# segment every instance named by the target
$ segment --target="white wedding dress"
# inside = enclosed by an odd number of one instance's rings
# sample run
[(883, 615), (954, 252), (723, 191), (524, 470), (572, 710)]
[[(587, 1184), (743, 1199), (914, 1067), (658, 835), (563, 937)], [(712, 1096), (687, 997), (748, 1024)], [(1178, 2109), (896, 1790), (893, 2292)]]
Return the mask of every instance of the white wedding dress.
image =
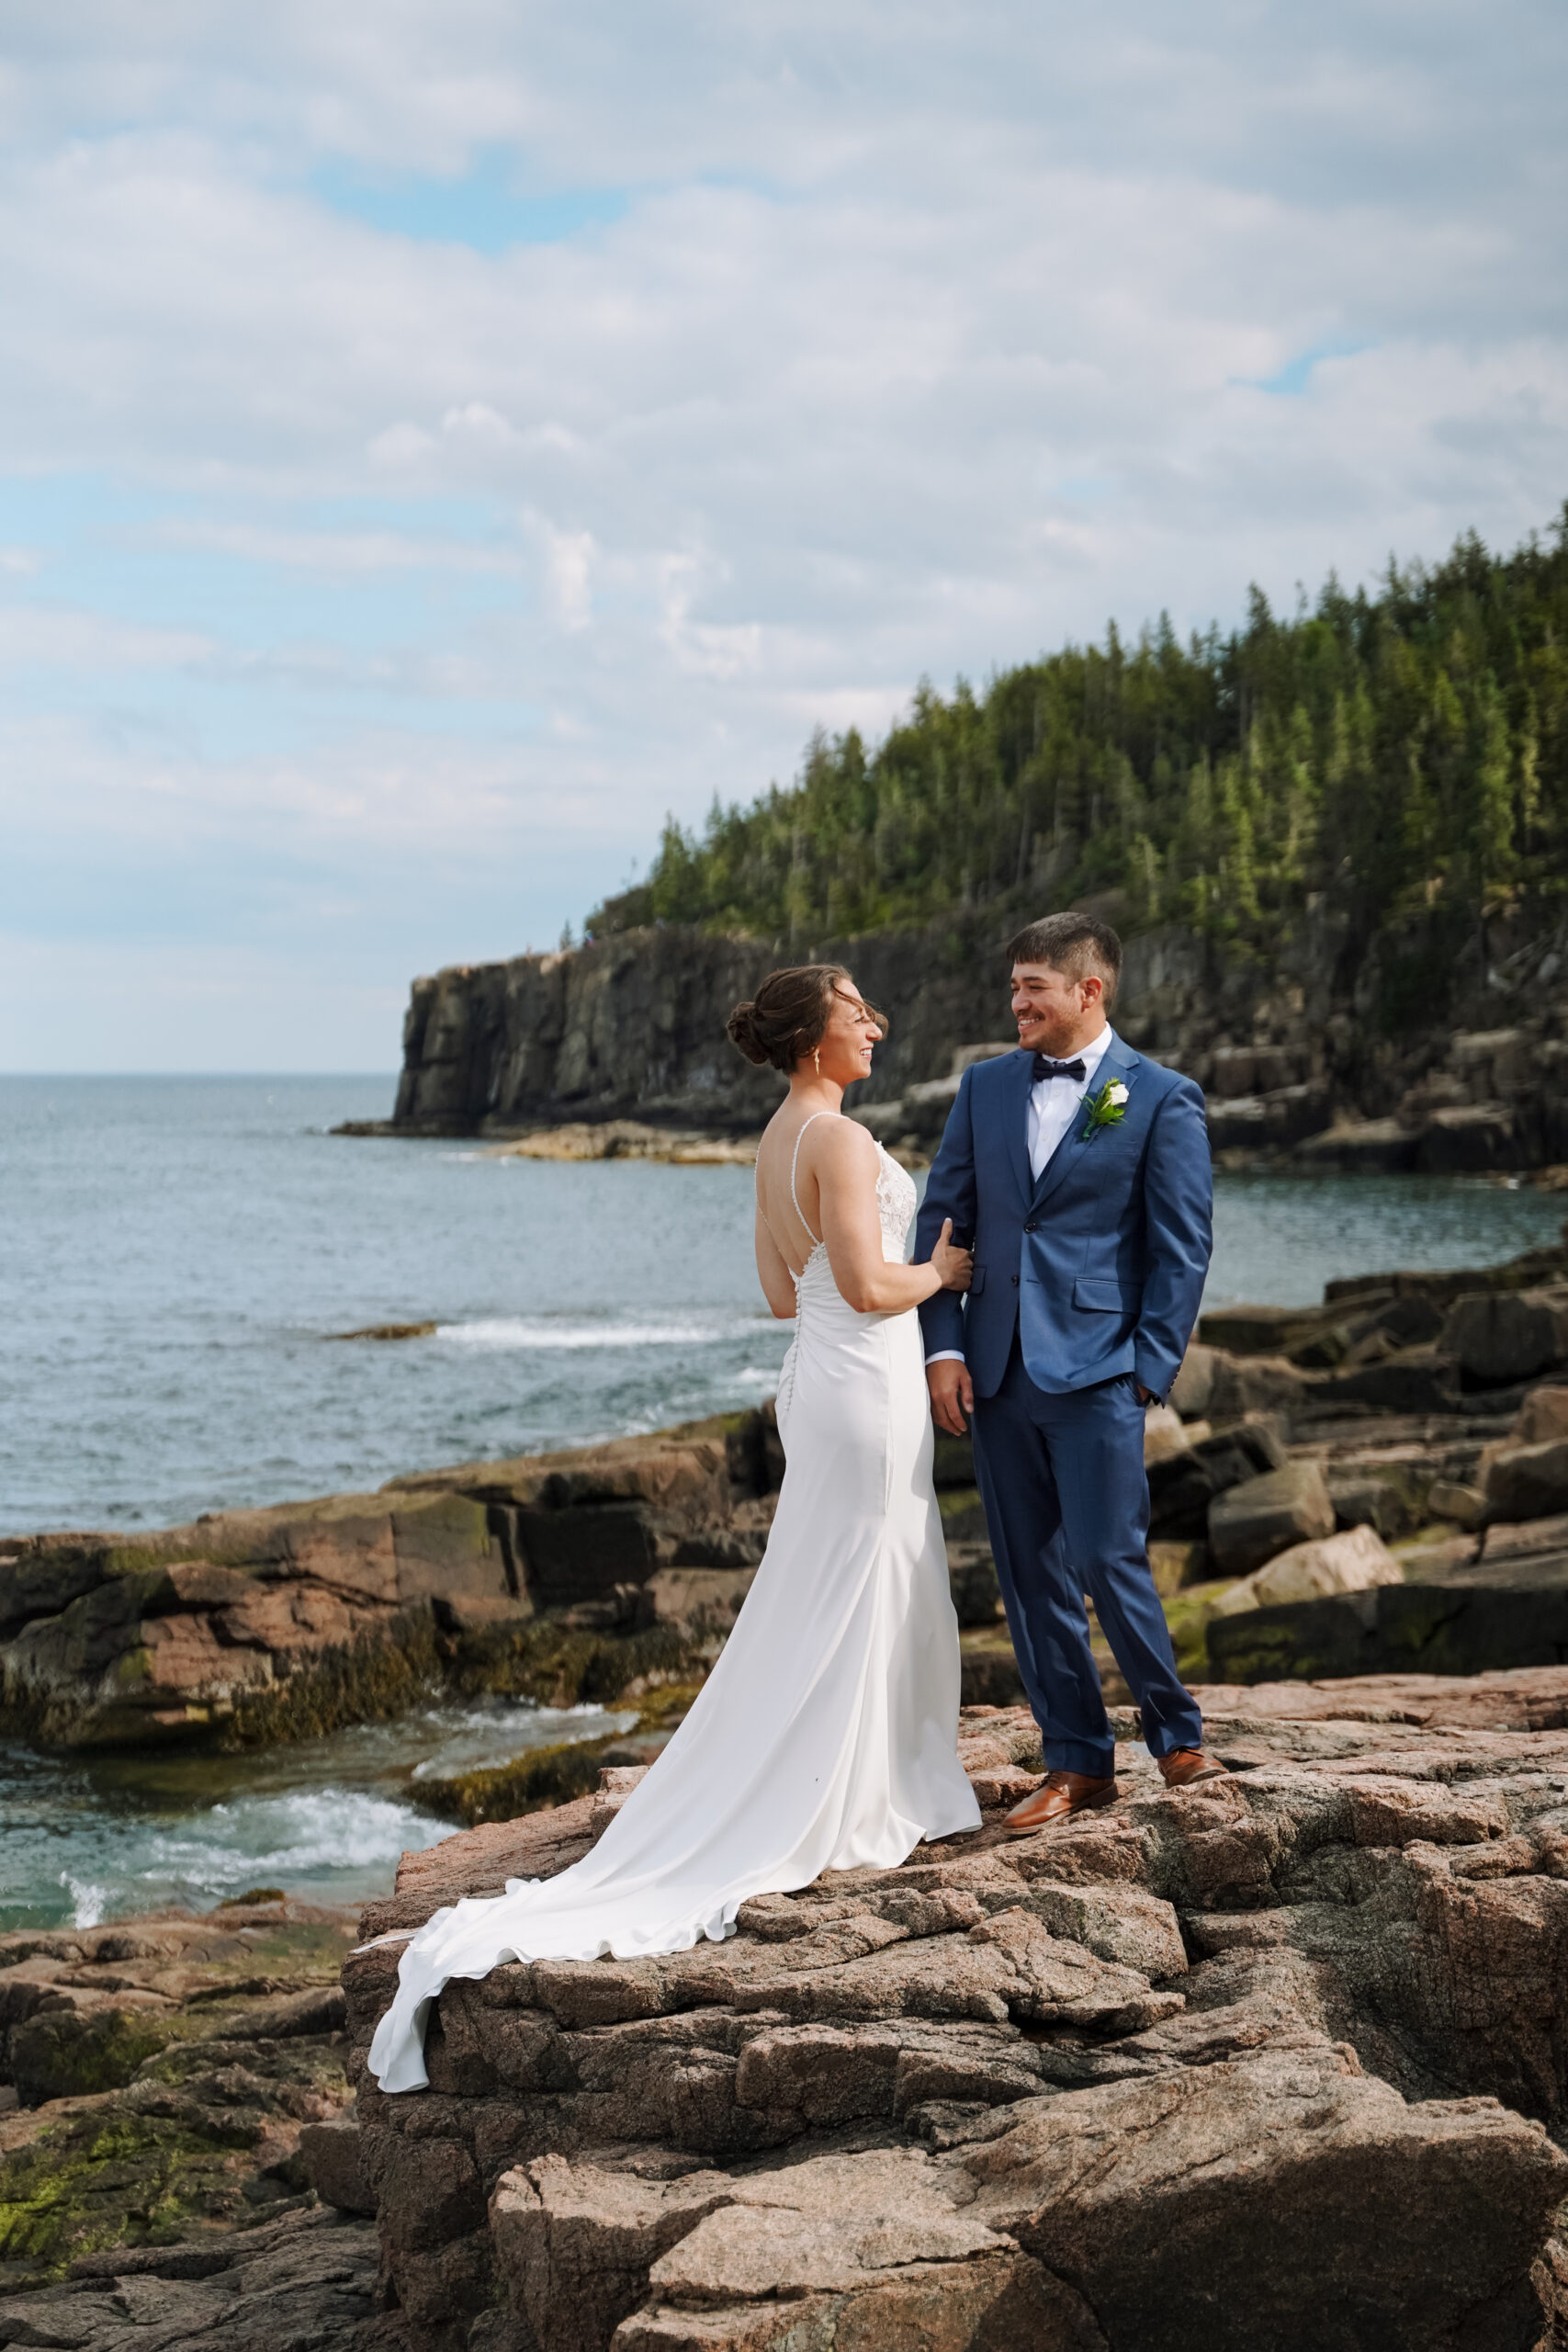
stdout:
[[(385, 2092), (425, 2086), (422, 2036), (430, 2005), (451, 1978), (480, 1978), (503, 1961), (661, 1954), (731, 1934), (739, 1905), (752, 1894), (801, 1889), (825, 1871), (899, 1864), (919, 1841), (978, 1827), (978, 1804), (954, 1754), (961, 1659), (932, 1474), (932, 1434), (918, 1316), (852, 1311), (836, 1287), (824, 1244), (817, 1242), (798, 1277), (795, 1334), (783, 1368), (776, 1408), (787, 1466), (766, 1553), (733, 1632), (684, 1722), (585, 1859), (550, 1881), (511, 1881), (502, 1897), (465, 1900), (436, 1912), (402, 1953), (397, 1996), (374, 2035), (368, 2064)], [(883, 1153), (876, 1194), (886, 1257), (904, 1259), (917, 1196), (909, 1176)]]

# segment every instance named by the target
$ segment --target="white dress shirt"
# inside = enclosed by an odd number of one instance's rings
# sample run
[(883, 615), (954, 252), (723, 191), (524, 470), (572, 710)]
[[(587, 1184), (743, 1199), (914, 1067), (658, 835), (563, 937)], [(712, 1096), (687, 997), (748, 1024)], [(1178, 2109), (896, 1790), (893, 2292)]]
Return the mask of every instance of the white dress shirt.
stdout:
[[(1085, 1073), (1079, 1080), (1054, 1075), (1036, 1081), (1030, 1091), (1026, 1130), (1030, 1166), (1036, 1183), (1069, 1131), (1078, 1109), (1092, 1086), (1100, 1063), (1111, 1040), (1112, 1031), (1107, 1024), (1090, 1043), (1060, 1058), (1066, 1061), (1080, 1060)], [(962, 1350), (936, 1350), (926, 1357), (927, 1364), (944, 1360), (964, 1361)]]

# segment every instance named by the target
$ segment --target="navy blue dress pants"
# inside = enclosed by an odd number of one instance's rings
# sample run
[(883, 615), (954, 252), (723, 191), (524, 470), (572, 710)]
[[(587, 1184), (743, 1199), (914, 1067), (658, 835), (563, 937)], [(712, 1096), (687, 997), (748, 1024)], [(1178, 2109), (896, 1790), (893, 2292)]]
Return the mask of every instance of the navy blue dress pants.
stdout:
[(1178, 1676), (1169, 1633), (1153, 1581), (1146, 1549), (1149, 1501), (1143, 1455), (1145, 1415), (1131, 1374), (1075, 1392), (1048, 1394), (1029, 1379), (1016, 1337), (1007, 1373), (993, 1396), (975, 1398), (972, 1425), (976, 1467), (1012, 1642), (1032, 1712), (1042, 1730), (1045, 1768), (1108, 1777), (1113, 1770), (1114, 1742), (1092, 1656), (1083, 1596), (1086, 1591), (1141, 1713), (1145, 1741), (1155, 1757), (1201, 1745), (1201, 1713)]

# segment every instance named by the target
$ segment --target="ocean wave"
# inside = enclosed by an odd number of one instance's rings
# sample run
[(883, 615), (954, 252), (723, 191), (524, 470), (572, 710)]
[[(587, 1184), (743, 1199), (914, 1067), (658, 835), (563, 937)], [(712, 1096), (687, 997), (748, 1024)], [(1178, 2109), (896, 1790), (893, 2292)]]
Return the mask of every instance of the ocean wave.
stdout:
[(133, 1878), (149, 1887), (178, 1887), (197, 1894), (219, 1897), (260, 1883), (299, 1888), (301, 1883), (395, 1863), (402, 1850), (423, 1848), (450, 1834), (449, 1827), (409, 1804), (363, 1791), (327, 1787), (269, 1797), (244, 1798), (220, 1803), (192, 1821), (147, 1836)]
[(91, 1928), (102, 1923), (110, 1896), (110, 1890), (107, 1884), (79, 1880), (63, 1871), (60, 1875), (60, 1883), (71, 1898), (72, 1909), (71, 1926), (78, 1929)]
[(437, 1325), (434, 1337), (454, 1345), (501, 1351), (614, 1349), (713, 1344), (753, 1335), (755, 1318), (730, 1317), (707, 1320), (687, 1317), (641, 1323), (629, 1321), (574, 1322), (509, 1317), (479, 1318), (471, 1322)]

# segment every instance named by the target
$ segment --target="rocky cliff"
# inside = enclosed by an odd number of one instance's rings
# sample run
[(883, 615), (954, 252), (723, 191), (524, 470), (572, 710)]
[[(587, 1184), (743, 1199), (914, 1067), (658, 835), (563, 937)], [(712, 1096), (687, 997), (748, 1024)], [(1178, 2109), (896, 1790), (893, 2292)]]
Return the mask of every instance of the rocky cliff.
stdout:
[[(776, 964), (810, 958), (841, 961), (894, 1023), (860, 1110), (886, 1139), (917, 1151), (939, 1135), (962, 1062), (976, 1046), (1009, 1037), (1007, 968), (993, 913), (959, 912), (927, 929), (785, 944), (675, 926), (624, 933), (559, 954), (450, 969), (414, 983), (404, 1031), (404, 1066), (389, 1131), (414, 1135), (502, 1134), (561, 1122), (637, 1117), (710, 1128), (756, 1129), (778, 1102), (778, 1080), (747, 1067), (724, 1036), (727, 1013)], [(1309, 1164), (1435, 1170), (1539, 1169), (1568, 1161), (1568, 972), (1558, 931), (1535, 918), (1493, 926), (1485, 979), (1449, 992), (1442, 1026), (1423, 1022), (1419, 1002), (1393, 1027), (1379, 971), (1378, 944), (1354, 955), (1343, 927), (1324, 910), (1269, 966), (1170, 925), (1130, 939), (1117, 1023), (1132, 1043), (1190, 1073), (1208, 1092), (1215, 1148), (1248, 1157), (1300, 1153)]]

